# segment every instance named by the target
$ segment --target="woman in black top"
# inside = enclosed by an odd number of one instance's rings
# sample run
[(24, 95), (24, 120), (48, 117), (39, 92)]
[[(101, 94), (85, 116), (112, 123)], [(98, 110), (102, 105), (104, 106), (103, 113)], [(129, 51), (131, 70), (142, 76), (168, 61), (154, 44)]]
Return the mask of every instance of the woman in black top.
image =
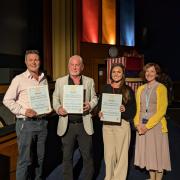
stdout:
[[(123, 65), (121, 64), (114, 64), (111, 69), (110, 74), (111, 84), (108, 84), (103, 87), (102, 93), (117, 94), (122, 94), (122, 104), (119, 108), (119, 109), (121, 113), (121, 121), (119, 122), (112, 122), (111, 119), (106, 119), (103, 123), (103, 132), (104, 152), (104, 156), (106, 168), (106, 173), (105, 180), (118, 180), (116, 179), (124, 180), (126, 179), (128, 166), (128, 152), (130, 141), (131, 134), (130, 125), (130, 121), (132, 121), (136, 111), (136, 106), (134, 94), (133, 90), (128, 86), (125, 83), (125, 69)], [(99, 113), (99, 117), (101, 118), (103, 117), (103, 113), (101, 110)], [(99, 102), (99, 106), (101, 105), (102, 99), (102, 94), (101, 94)]]

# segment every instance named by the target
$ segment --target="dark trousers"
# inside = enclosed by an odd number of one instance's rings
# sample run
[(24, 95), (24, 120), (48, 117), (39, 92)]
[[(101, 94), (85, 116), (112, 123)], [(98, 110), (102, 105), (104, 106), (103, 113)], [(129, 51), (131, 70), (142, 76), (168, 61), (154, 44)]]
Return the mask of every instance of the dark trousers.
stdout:
[[(36, 147), (37, 165), (35, 169), (35, 176), (33, 179), (37, 180), (41, 180), (43, 163), (45, 148), (45, 143), (47, 135), (47, 121), (44, 120), (32, 121), (17, 120), (16, 124), (16, 128), (17, 140), (19, 156), (18, 157), (16, 172), (16, 179), (19, 180), (23, 180), (32, 179), (31, 175), (28, 170), (29, 166), (31, 165), (33, 161), (32, 159), (32, 155), (34, 151), (32, 148)], [(32, 145), (36, 144), (35, 145), (35, 146)]]
[(74, 147), (77, 140), (79, 147), (83, 160), (83, 179), (90, 180), (92, 180), (94, 172), (93, 162), (92, 145), (92, 136), (88, 135), (85, 131), (83, 125), (83, 123), (78, 123), (72, 124), (74, 123), (69, 123), (69, 126), (66, 133), (62, 138), (63, 152), (63, 180), (73, 180), (73, 159)]

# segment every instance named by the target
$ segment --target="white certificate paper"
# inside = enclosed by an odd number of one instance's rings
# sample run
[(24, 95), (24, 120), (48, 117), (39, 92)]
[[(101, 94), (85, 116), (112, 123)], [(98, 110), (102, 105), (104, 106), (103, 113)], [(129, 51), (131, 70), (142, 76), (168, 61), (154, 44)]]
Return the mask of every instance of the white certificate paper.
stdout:
[(101, 117), (102, 122), (103, 121), (114, 122), (119, 122), (120, 124), (121, 120), (121, 116), (120, 107), (122, 103), (122, 95), (120, 94), (114, 94), (104, 93), (103, 92), (102, 97), (101, 112), (103, 113), (103, 117)]
[(51, 112), (51, 107), (49, 95), (48, 86), (46, 85), (42, 85), (40, 86), (35, 86), (28, 89), (28, 96), (31, 108), (35, 111), (36, 111), (38, 115), (50, 113), (48, 112)]
[(68, 112), (66, 113), (81, 114), (83, 113), (83, 98), (84, 94), (83, 85), (64, 85), (63, 98), (63, 108)]

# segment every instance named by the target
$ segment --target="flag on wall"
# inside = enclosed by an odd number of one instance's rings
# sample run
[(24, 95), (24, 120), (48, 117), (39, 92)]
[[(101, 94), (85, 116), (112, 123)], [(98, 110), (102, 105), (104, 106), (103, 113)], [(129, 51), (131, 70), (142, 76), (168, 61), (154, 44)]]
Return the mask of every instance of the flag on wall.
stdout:
[(118, 58), (108, 58), (107, 61), (107, 83), (110, 84), (111, 83), (110, 76), (110, 71), (113, 64), (119, 64), (117, 63), (121, 64), (120, 63), (124, 65), (126, 68), (126, 58), (124, 57), (120, 57)]
[[(107, 84), (110, 84), (111, 82), (110, 75), (110, 71), (113, 64), (123, 64), (126, 70), (127, 68), (128, 70), (128, 57), (121, 57), (117, 58), (108, 58), (107, 61)], [(136, 92), (138, 87), (143, 84), (143, 82), (141, 78), (126, 78), (126, 84), (128, 85)]]
[[(138, 87), (142, 85), (143, 83), (143, 82), (141, 79), (140, 81), (138, 77), (136, 81), (135, 78), (133, 82), (133, 80), (127, 81), (129, 80), (126, 80), (126, 84), (130, 86), (136, 94)], [(133, 78), (132, 77), (132, 79), (133, 79)]]

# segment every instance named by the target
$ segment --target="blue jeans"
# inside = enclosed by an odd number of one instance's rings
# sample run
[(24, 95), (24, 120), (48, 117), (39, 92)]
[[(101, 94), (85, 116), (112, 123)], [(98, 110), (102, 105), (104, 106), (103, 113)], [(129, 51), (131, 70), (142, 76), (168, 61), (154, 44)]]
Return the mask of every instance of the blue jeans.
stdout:
[[(16, 180), (24, 180), (31, 179), (30, 175), (28, 172), (28, 167), (32, 164), (33, 160), (32, 157), (33, 151), (32, 147), (37, 147), (36, 148), (38, 166), (35, 169), (35, 180), (41, 180), (42, 178), (42, 171), (43, 163), (45, 148), (45, 143), (47, 135), (47, 121), (42, 119), (40, 120), (17, 120), (16, 123), (16, 132), (17, 136), (18, 152), (19, 154), (17, 163), (16, 174)], [(35, 146), (31, 145), (36, 144)]]

